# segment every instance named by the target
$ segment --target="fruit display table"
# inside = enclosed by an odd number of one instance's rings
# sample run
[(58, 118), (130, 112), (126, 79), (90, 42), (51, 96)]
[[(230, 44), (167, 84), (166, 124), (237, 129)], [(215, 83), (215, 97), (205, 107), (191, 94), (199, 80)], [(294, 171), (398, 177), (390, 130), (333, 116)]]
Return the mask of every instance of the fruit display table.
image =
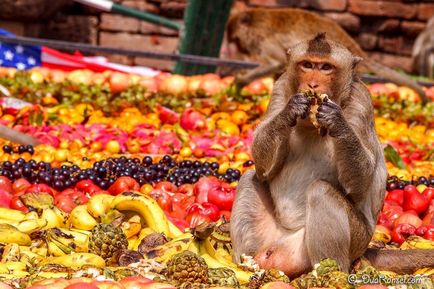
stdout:
[[(221, 78), (214, 74), (187, 76), (163, 74), (153, 77), (145, 77), (114, 72), (95, 73), (84, 70), (65, 72), (39, 68), (24, 72), (0, 67), (0, 85), (6, 87), (13, 98), (1, 98), (0, 123), (37, 137), (43, 143), (36, 146), (19, 145), (0, 140), (0, 288), (120, 288), (350, 288), (393, 288), (393, 279), (405, 277), (364, 264), (354, 269), (354, 276), (369, 276), (381, 280), (381, 285), (370, 286), (348, 283), (349, 275), (341, 271), (336, 262), (330, 259), (323, 260), (309, 273), (292, 280), (275, 269), (258, 270), (247, 255), (242, 265), (233, 263), (229, 225), (237, 184), (243, 172), (255, 168), (250, 151), (254, 130), (267, 108), (273, 83), (271, 78), (258, 79), (237, 92), (231, 85), (232, 77)], [(376, 114), (375, 123), (377, 133), (384, 147), (389, 175), (385, 200), (371, 245), (405, 250), (434, 248), (434, 104), (421, 105), (417, 95), (409, 89), (391, 84), (370, 84), (370, 89)], [(433, 288), (434, 268), (420, 268), (413, 275), (421, 282), (405, 288)], [(434, 87), (426, 92), (434, 100)]]

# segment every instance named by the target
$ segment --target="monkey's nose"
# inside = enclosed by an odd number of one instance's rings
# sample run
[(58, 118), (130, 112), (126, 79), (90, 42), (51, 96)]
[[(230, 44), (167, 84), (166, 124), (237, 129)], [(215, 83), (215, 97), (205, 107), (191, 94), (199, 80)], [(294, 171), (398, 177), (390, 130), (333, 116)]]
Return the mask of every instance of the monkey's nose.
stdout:
[(314, 89), (318, 88), (319, 85), (317, 83), (313, 82), (309, 83), (308, 84), (309, 88)]

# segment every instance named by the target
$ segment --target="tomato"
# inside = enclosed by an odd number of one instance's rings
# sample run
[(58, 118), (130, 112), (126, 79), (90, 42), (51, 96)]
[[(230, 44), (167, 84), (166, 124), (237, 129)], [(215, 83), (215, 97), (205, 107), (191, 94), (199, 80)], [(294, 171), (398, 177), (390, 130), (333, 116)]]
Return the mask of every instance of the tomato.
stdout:
[(385, 200), (396, 203), (397, 205), (402, 206), (404, 202), (404, 190), (401, 190), (397, 189), (399, 190), (394, 190), (387, 193)]
[(9, 193), (12, 193), (12, 183), (8, 178), (4, 176), (0, 176), (0, 190), (3, 190)]
[(175, 185), (168, 181), (164, 181), (156, 184), (154, 188), (156, 189), (160, 189), (168, 193), (169, 193), (170, 196), (172, 196), (176, 193), (177, 193), (178, 188)]
[(230, 221), (231, 215), (231, 211), (227, 211), (224, 210), (220, 211), (220, 218), (224, 217), (226, 219), (224, 220)]
[(54, 197), (57, 195), (57, 191), (56, 191), (49, 186), (45, 184), (31, 184), (25, 191), (25, 193), (34, 193), (45, 192), (49, 194)]
[(167, 212), (171, 212), (172, 208), (172, 200), (170, 196), (167, 192), (160, 189), (154, 189), (154, 190), (149, 193), (149, 194), (153, 199), (157, 201), (158, 204), (162, 210)]
[(22, 178), (15, 180), (12, 186), (12, 189), (15, 195), (15, 193), (20, 193), (25, 191), (31, 185), (26, 179)]
[(428, 187), (423, 191), (423, 195), (431, 201), (432, 200), (434, 200), (434, 188), (432, 187)]
[(101, 188), (95, 184), (94, 183), (92, 180), (80, 180), (75, 186), (76, 189), (85, 193), (93, 194), (92, 193), (102, 190), (101, 189)]
[(403, 207), (404, 211), (411, 210), (415, 210), (418, 214), (422, 214), (428, 209), (429, 203), (430, 201), (426, 195), (419, 193), (419, 192), (415, 186), (411, 185), (407, 185), (404, 189), (404, 202)]
[(196, 201), (199, 203), (208, 202), (208, 193), (211, 188), (217, 186), (219, 186), (222, 182), (215, 177), (201, 177), (194, 185), (194, 193), (196, 196)]
[(208, 193), (208, 201), (216, 205), (221, 210), (226, 210), (231, 211), (232, 207), (235, 197), (236, 192), (235, 188), (231, 187), (225, 185), (225, 186), (212, 187)]
[(67, 289), (97, 289), (99, 288), (95, 285), (90, 283), (84, 282), (77, 282), (79, 283), (74, 283), (64, 288)]
[(200, 203), (195, 203), (190, 206), (187, 211), (187, 216), (196, 213), (198, 213), (204, 216), (208, 216), (211, 221), (217, 221), (220, 217), (220, 212), (219, 208), (215, 205), (214, 204), (205, 202), (206, 203), (198, 204)]
[(392, 241), (399, 244), (400, 245), (405, 241), (408, 236), (415, 234), (416, 229), (415, 226), (414, 226), (410, 224), (400, 224), (396, 226), (392, 231), (391, 238), (392, 236)]
[(415, 212), (407, 211), (408, 212), (404, 212), (400, 217), (396, 219), (394, 223), (395, 227), (400, 224), (410, 224), (417, 228), (422, 225), (422, 221), (417, 215)]
[(136, 191), (140, 191), (140, 186), (138, 182), (134, 179), (130, 177), (126, 176), (121, 176), (123, 177), (120, 177), (109, 187), (108, 192), (113, 195), (117, 195), (124, 192)]
[(21, 200), (19, 195), (14, 195), (11, 200), (10, 204), (10, 208), (12, 209), (19, 210), (24, 212), (28, 212), (29, 211), (28, 209)]
[(10, 208), (11, 204), (11, 203), (13, 196), (10, 192), (6, 191), (7, 190), (0, 189), (0, 207), (9, 208)]
[(205, 222), (211, 222), (211, 220), (209, 216), (207, 216), (203, 215), (198, 212), (193, 212), (195, 213), (188, 214), (186, 218), (186, 220), (192, 228), (193, 228)]

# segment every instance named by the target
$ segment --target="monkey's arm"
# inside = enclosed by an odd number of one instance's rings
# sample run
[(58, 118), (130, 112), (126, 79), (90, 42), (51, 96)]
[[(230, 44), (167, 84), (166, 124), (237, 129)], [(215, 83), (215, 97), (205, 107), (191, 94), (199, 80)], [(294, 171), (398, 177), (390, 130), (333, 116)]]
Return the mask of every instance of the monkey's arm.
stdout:
[(263, 121), (256, 129), (252, 147), (252, 154), (255, 164), (257, 175), (260, 181), (271, 181), (282, 167), (289, 152), (289, 140), (292, 129), (290, 128), (295, 126), (297, 117), (306, 117), (309, 106), (309, 102), (305, 96), (300, 94), (288, 98), (285, 94), (288, 93), (287, 82), (287, 77), (285, 72), (275, 84), (269, 105)]

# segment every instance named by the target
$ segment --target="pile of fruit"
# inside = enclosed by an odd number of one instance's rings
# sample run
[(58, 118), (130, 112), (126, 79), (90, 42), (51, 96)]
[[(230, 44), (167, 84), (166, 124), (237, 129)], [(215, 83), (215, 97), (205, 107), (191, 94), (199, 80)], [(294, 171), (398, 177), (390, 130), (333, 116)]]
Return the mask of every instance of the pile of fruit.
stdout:
[[(292, 280), (277, 270), (260, 270), (250, 256), (245, 256), (242, 264), (233, 264), (231, 242), (228, 229), (237, 183), (243, 173), (254, 166), (250, 151), (254, 130), (267, 108), (273, 83), (270, 78), (254, 81), (239, 92), (231, 86), (232, 77), (224, 78), (211, 74), (189, 77), (166, 74), (148, 77), (111, 72), (97, 73), (81, 70), (68, 73), (40, 68), (25, 72), (0, 67), (0, 84), (8, 89), (12, 96), (0, 99), (0, 123), (35, 136), (43, 143), (36, 146), (21, 146), (0, 140), (0, 283), (0, 288), (94, 288), (295, 288), (383, 288), (393, 285), (393, 278), (410, 278), (390, 272), (379, 271), (366, 263), (354, 268), (355, 277), (368, 276), (382, 280), (376, 287), (348, 283), (349, 275), (341, 271), (334, 260), (322, 260), (312, 272)], [(371, 243), (374, 247), (409, 249), (434, 249), (434, 104), (421, 107), (417, 95), (409, 89), (388, 84), (374, 84), (368, 86), (372, 94), (376, 115), (376, 130), (384, 146), (389, 175), (385, 202)], [(408, 284), (408, 288), (433, 288), (434, 268), (421, 268), (413, 273), (422, 279), (420, 284)], [(427, 89), (428, 96), (434, 99), (434, 88)]]

